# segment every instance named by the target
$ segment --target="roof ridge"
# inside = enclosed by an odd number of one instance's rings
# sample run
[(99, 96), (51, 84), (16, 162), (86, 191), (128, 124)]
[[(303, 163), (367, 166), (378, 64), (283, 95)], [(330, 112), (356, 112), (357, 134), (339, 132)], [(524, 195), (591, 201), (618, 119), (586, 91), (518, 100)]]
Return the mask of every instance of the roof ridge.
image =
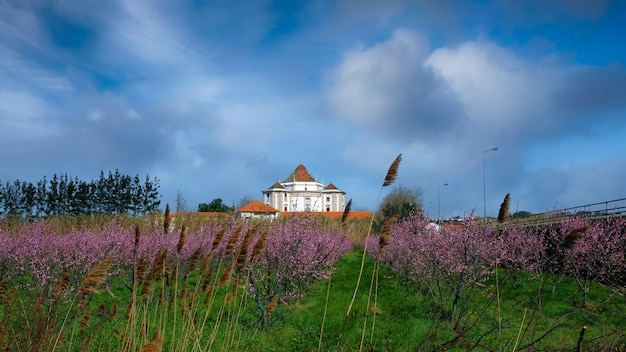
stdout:
[(288, 182), (317, 182), (317, 180), (311, 176), (311, 175), (304, 165), (301, 162), (296, 168), (284, 181), (285, 183)]

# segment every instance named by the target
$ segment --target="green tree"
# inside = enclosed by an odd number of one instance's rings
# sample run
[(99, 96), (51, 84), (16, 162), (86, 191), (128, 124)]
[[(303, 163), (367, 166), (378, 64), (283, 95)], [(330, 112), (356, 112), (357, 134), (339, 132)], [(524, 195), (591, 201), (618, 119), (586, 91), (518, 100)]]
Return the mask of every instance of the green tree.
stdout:
[(401, 185), (396, 185), (382, 200), (376, 213), (375, 218), (374, 231), (379, 232), (385, 220), (393, 216), (397, 216), (399, 221), (411, 215), (423, 213), (422, 197), (423, 193), (422, 189), (418, 187), (409, 187)]
[(511, 219), (518, 219), (530, 217), (532, 214), (531, 212), (525, 211), (517, 211), (510, 216)]
[(228, 206), (224, 204), (222, 199), (220, 198), (215, 198), (208, 204), (204, 203), (200, 203), (198, 207), (198, 211), (201, 212), (231, 212), (234, 210), (233, 207)]

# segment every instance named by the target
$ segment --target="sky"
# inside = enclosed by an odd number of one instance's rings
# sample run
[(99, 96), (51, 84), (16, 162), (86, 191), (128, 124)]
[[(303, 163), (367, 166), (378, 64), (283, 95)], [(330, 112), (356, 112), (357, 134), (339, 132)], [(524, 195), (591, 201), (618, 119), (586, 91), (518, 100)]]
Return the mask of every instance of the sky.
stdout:
[[(335, 184), (352, 201), (352, 210), (375, 210), (390, 189), (399, 186), (422, 190), (424, 209), (432, 216), (466, 216), (472, 213), (496, 216), (506, 193), (511, 195), (510, 210), (537, 213), (626, 197), (626, 1), (584, 0), (451, 1), (409, 0), (266, 1), (214, 0), (101, 1), (89, 0), (0, 0), (0, 181), (37, 181), (55, 174), (67, 174), (85, 181), (96, 180), (102, 170), (159, 179), (162, 205), (176, 205), (177, 195), (182, 195), (190, 211), (217, 198), (237, 207), (242, 199), (262, 199), (262, 191), (287, 177), (301, 162), (318, 181)], [(381, 188), (387, 169), (399, 153), (403, 157), (394, 186)]]

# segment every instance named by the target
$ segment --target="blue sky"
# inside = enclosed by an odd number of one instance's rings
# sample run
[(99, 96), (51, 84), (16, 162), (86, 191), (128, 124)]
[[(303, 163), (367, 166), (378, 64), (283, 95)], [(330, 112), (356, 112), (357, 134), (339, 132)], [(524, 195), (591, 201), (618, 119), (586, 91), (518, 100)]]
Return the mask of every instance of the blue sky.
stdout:
[(191, 209), (217, 198), (236, 205), (244, 197), (261, 199), (261, 191), (289, 175), (302, 162), (314, 176), (345, 191), (355, 210), (376, 209), (380, 187), (391, 161), (400, 153), (404, 154), (396, 184), (423, 189), (424, 205), (432, 215), (452, 216), (483, 212), (483, 181), (486, 174), (487, 213), (496, 216), (504, 195), (511, 193), (511, 209), (539, 212), (626, 197), (626, 2), (602, 0), (386, 1), (364, 0), (322, 1), (184, 1), (0, 0), (0, 181), (37, 181), (58, 172), (89, 180), (96, 179), (101, 171), (120, 169), (121, 173), (159, 178), (163, 203), (175, 204), (177, 191), (182, 193)]

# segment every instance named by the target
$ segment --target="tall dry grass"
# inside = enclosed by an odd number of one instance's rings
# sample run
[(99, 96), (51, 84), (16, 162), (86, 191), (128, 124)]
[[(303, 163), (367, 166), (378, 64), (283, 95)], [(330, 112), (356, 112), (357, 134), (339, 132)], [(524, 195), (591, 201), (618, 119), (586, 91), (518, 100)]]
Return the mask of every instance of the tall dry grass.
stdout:
[[(365, 238), (361, 263), (360, 268), (355, 287), (352, 297), (347, 309), (346, 315), (344, 318), (344, 324), (342, 329), (345, 328), (345, 325), (353, 307), (361, 283), (368, 247), (368, 241), (367, 239), (371, 233), (374, 220), (372, 215)], [(399, 154), (390, 165), (378, 194), (376, 203), (378, 204), (380, 200), (380, 197), (384, 188), (392, 184), (396, 180), (402, 158), (402, 154)], [(362, 336), (361, 343), (359, 347), (360, 352), (363, 348), (363, 343), (370, 309), (369, 306), (371, 299), (373, 283), (374, 283), (377, 271), (374, 269), (372, 276), (370, 286), (370, 290), (368, 295), (367, 306), (364, 311), (365, 311), (364, 323), (362, 331)], [(340, 334), (340, 339), (343, 334), (343, 330)]]

